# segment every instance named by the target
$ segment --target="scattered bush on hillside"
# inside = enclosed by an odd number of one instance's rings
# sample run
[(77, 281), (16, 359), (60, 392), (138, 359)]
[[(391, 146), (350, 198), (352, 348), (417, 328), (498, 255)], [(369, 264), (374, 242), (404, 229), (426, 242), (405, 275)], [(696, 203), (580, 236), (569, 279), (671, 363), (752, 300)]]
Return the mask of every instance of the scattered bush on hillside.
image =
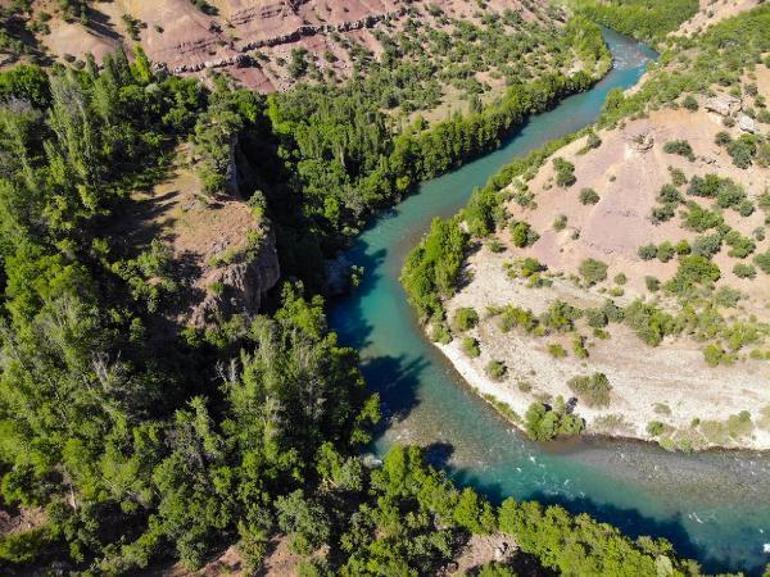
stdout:
[(663, 151), (669, 154), (675, 154), (686, 158), (692, 162), (696, 159), (691, 145), (685, 140), (674, 140), (664, 143)]
[(579, 192), (579, 197), (581, 204), (586, 205), (595, 205), (600, 201), (600, 197), (596, 191), (592, 188), (584, 188)]
[(472, 337), (468, 336), (463, 338), (462, 345), (463, 350), (468, 356), (472, 358), (476, 358), (480, 356), (481, 352), (480, 348), (480, 344), (478, 340)]
[(461, 307), (456, 310), (452, 322), (452, 327), (459, 332), (464, 332), (473, 328), (476, 327), (479, 321), (479, 314), (471, 307)]
[(608, 265), (600, 261), (592, 258), (588, 258), (581, 262), (579, 269), (580, 274), (588, 285), (588, 286), (592, 286), (607, 279)]
[(558, 186), (565, 188), (569, 187), (575, 184), (576, 180), (575, 174), (575, 166), (570, 162), (560, 157), (553, 159), (553, 165), (556, 172), (556, 182)]
[(612, 388), (607, 377), (604, 373), (595, 373), (590, 376), (576, 376), (570, 379), (567, 383), (569, 387), (578, 397), (582, 401), (589, 407), (608, 407), (610, 404), (610, 395)]
[(507, 373), (507, 369), (506, 365), (502, 362), (497, 360), (491, 360), (484, 369), (488, 377), (495, 381), (502, 381)]
[(749, 279), (753, 280), (757, 274), (756, 268), (752, 265), (747, 263), (736, 263), (733, 268), (733, 272), (738, 278), (745, 279)]
[(511, 238), (514, 245), (518, 248), (524, 248), (532, 245), (540, 238), (538, 233), (533, 229), (529, 223), (521, 221), (511, 223)]

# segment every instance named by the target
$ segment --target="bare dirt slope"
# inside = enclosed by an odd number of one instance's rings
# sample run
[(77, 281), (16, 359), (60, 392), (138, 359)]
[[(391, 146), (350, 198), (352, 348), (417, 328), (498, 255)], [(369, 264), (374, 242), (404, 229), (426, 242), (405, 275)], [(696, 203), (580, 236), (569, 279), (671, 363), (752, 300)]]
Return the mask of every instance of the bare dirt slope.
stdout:
[[(472, 307), (482, 316), (479, 325), (467, 334), (480, 342), (481, 356), (470, 359), (458, 338), (442, 348), (473, 387), (511, 406), (521, 417), (533, 401), (551, 402), (558, 396), (568, 399), (576, 395), (567, 383), (572, 377), (604, 372), (613, 387), (608, 407), (592, 407), (578, 399), (576, 412), (586, 419), (589, 431), (658, 440), (687, 447), (718, 445), (770, 448), (770, 363), (767, 359), (768, 343), (770, 277), (760, 271), (754, 279), (736, 277), (734, 265), (752, 263), (752, 258), (730, 257), (727, 245), (712, 259), (722, 272), (712, 295), (726, 288), (742, 295), (734, 307), (716, 308), (728, 323), (752, 323), (764, 335), (753, 345), (737, 351), (731, 362), (710, 367), (703, 352), (709, 341), (702, 333), (669, 336), (657, 347), (646, 345), (628, 325), (611, 323), (607, 328), (609, 338), (602, 338), (580, 319), (576, 332), (586, 338), (589, 357), (581, 360), (573, 351), (575, 334), (529, 335), (520, 331), (502, 332), (498, 317), (484, 314), (488, 307), (512, 304), (540, 315), (559, 299), (583, 310), (599, 307), (610, 297), (621, 307), (640, 299), (677, 315), (682, 305), (676, 298), (649, 288), (648, 276), (664, 283), (676, 274), (679, 260), (642, 259), (638, 250), (643, 245), (686, 240), (692, 245), (700, 233), (685, 228), (680, 214), (658, 224), (650, 217), (661, 188), (672, 181), (671, 168), (681, 171), (689, 181), (712, 173), (739, 184), (755, 207), (770, 189), (770, 170), (755, 163), (748, 169), (737, 168), (726, 148), (715, 143), (717, 133), (726, 132), (735, 140), (745, 133), (738, 125), (726, 127), (724, 116), (706, 109), (729, 95), (710, 100), (700, 96), (698, 111), (666, 108), (598, 134), (603, 143), (585, 154), (585, 138), (560, 149), (527, 184), (535, 202), (523, 208), (516, 199), (519, 188), (512, 184), (506, 208), (512, 222), (526, 221), (540, 236), (529, 248), (515, 248), (509, 227), (496, 235), (505, 250), (497, 254), (485, 246), (468, 259), (468, 282), (447, 305), (450, 320), (459, 308)], [(748, 215), (717, 208), (730, 228), (753, 240), (756, 255), (770, 250), (766, 236), (767, 212), (759, 209)], [(528, 279), (510, 277), (509, 266), (529, 256), (547, 267), (548, 286), (532, 288)], [(607, 279), (590, 288), (580, 279), (579, 266), (588, 258), (607, 264)], [(576, 182), (570, 187), (557, 186), (552, 160), (558, 156), (574, 164)], [(744, 411), (750, 413), (753, 426), (732, 435), (727, 432), (727, 419)], [(760, 65), (750, 82), (757, 85), (759, 96), (770, 97), (770, 70)], [(666, 142), (686, 140), (694, 150), (694, 160), (664, 151)], [(484, 369), (491, 360), (503, 361), (508, 371), (501, 383), (490, 378)], [(579, 191), (589, 188), (599, 195), (597, 204), (582, 204)], [(769, 124), (753, 123), (756, 133), (770, 135)], [(648, 424), (660, 420), (666, 432), (649, 432)], [(715, 210), (712, 199), (694, 198), (701, 207)], [(555, 359), (553, 347), (560, 344), (568, 356)], [(680, 186), (685, 201), (693, 200), (685, 184)], [(752, 97), (744, 96), (743, 107), (752, 106)], [(707, 313), (697, 309), (698, 319)]]
[[(115, 0), (111, 2), (90, 2), (86, 16), (78, 19), (65, 14), (54, 0), (33, 0), (31, 13), (26, 16), (39, 44), (55, 59), (63, 61), (83, 60), (89, 52), (99, 59), (121, 46), (128, 48), (139, 42), (153, 61), (163, 64), (176, 73), (197, 73), (211, 68), (226, 71), (248, 86), (264, 92), (288, 89), (294, 81), (286, 65), (295, 49), (304, 48), (321, 73), (343, 79), (349, 77), (353, 69), (350, 47), (357, 45), (376, 55), (382, 50), (374, 33), (377, 28), (400, 29), (411, 15), (436, 28), (443, 27), (443, 18), (431, 13), (426, 6), (437, 6), (446, 16), (478, 21), (482, 15), (478, 3), (467, 0), (438, 0), (434, 2), (409, 2), (405, 0), (211, 0), (197, 6), (190, 0)], [(507, 9), (517, 10), (525, 21), (546, 20), (546, 1), (492, 0), (485, 4), (485, 12), (501, 12)], [(0, 0), (0, 5), (8, 4), (11, 0)]]
[(689, 35), (700, 32), (707, 27), (742, 12), (750, 9), (760, 4), (763, 0), (700, 0), (700, 10), (691, 19), (684, 23), (676, 33), (679, 35)]

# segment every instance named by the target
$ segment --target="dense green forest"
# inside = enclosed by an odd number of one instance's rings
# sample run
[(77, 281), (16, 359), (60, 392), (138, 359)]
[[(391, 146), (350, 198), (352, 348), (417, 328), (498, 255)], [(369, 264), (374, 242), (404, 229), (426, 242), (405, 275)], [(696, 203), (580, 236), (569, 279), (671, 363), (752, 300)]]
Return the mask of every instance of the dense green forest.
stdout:
[[(231, 86), (221, 77), (210, 85), (157, 72), (139, 48), (131, 60), (121, 51), (98, 67), (90, 60), (81, 68), (19, 66), (0, 74), (0, 282), (3, 306), (0, 318), (0, 497), (3, 511), (35, 511), (40, 521), (33, 529), (0, 536), (0, 568), (7, 573), (30, 565), (74, 575), (131, 575), (155, 562), (178, 559), (193, 569), (235, 542), (249, 571), (259, 566), (277, 533), (289, 536), (294, 550), (307, 555), (327, 544), (327, 556), (307, 558), (302, 575), (390, 576), (435, 574), (472, 535), (499, 531), (512, 536), (536, 566), (572, 575), (699, 575), (696, 564), (678, 560), (667, 543), (645, 538), (630, 540), (613, 528), (557, 508), (507, 501), (497, 509), (471, 490), (460, 491), (424, 462), (418, 449), (395, 448), (378, 468), (360, 457), (379, 418), (378, 400), (365, 389), (355, 351), (340, 345), (326, 324), (323, 299), (315, 294), (322, 259), (360, 228), (364, 216), (399, 199), (421, 181), (497, 145), (509, 128), (597, 79), (582, 71), (570, 77), (545, 73), (531, 83), (512, 83), (505, 96), (473, 112), (428, 125), (418, 120), (400, 130), (380, 107), (380, 93), (359, 80), (337, 89), (305, 88), (269, 99)], [(171, 255), (158, 242), (126, 243), (114, 226), (124, 218), (133, 191), (148, 189), (166, 176), (176, 149), (183, 143), (193, 142), (202, 179), (213, 196), (225, 185), (232, 144), (256, 167), (250, 192), (261, 190), (269, 217), (275, 221), (286, 282), (265, 314), (252, 319), (233, 318), (203, 331), (174, 325), (182, 294)], [(597, 27), (581, 19), (566, 28), (578, 51), (598, 63), (607, 54)], [(433, 254), (437, 286), (451, 286), (455, 265)], [(495, 221), (486, 201), (479, 201), (479, 228)], [(443, 233), (453, 246), (464, 246), (464, 236), (450, 226)], [(511, 575), (515, 571), (491, 566), (487, 574)]]
[(696, 14), (699, 8), (699, 0), (612, 0), (608, 1), (592, 0), (573, 0), (571, 3), (577, 12), (596, 22), (638, 39), (656, 45), (664, 39), (666, 35), (675, 30), (684, 22)]

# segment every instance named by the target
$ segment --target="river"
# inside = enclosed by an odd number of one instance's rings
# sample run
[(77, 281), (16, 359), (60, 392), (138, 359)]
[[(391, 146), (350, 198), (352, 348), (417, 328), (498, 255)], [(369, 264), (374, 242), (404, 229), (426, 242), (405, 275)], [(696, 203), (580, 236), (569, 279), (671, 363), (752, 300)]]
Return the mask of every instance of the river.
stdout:
[(332, 304), (329, 320), (343, 343), (356, 347), (361, 353), (363, 372), (370, 386), (381, 394), (386, 422), (374, 449), (381, 454), (394, 442), (426, 444), (431, 462), (444, 468), (457, 483), (471, 485), (496, 501), (508, 496), (561, 504), (573, 512), (587, 512), (601, 520), (613, 523), (630, 535), (647, 534), (667, 538), (675, 544), (680, 555), (696, 558), (709, 571), (741, 570), (757, 575), (770, 558), (763, 554), (763, 544), (770, 541), (770, 456), (744, 452), (711, 452), (694, 455), (673, 454), (643, 443), (585, 438), (560, 444), (538, 445), (525, 439), (473, 393), (437, 349), (424, 338), (397, 279), (406, 254), (427, 230), (432, 218), (449, 216), (465, 205), (474, 187), (481, 186), (514, 156), (520, 156), (550, 140), (579, 129), (596, 120), (609, 89), (635, 86), (654, 53), (644, 46), (607, 30), (604, 35), (615, 57), (615, 68), (591, 90), (566, 99), (552, 110), (535, 117), (517, 131), (499, 149), (453, 172), (422, 184), (417, 193), (371, 223), (348, 252), (350, 261), (365, 268), (363, 284), (353, 293)]

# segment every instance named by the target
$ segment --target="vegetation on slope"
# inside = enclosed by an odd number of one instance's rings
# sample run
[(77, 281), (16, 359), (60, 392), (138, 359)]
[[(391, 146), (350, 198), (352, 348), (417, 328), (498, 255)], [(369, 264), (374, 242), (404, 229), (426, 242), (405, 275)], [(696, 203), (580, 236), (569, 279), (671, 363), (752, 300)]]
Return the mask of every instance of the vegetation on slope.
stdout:
[(696, 14), (699, 8), (699, 0), (694, 0), (573, 0), (572, 3), (577, 13), (581, 14), (594, 21), (627, 35), (654, 45), (662, 41), (666, 35), (678, 29), (680, 25)]

